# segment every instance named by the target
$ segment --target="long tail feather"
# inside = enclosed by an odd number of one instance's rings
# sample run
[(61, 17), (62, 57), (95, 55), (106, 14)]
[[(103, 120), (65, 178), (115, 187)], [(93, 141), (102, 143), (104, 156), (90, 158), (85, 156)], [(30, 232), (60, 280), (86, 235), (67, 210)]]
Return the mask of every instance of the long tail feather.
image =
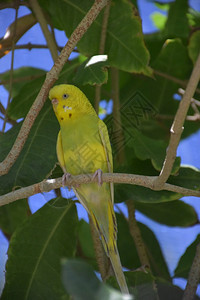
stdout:
[(112, 265), (115, 275), (122, 293), (130, 294), (126, 283), (125, 277), (123, 272), (121, 263), (119, 255), (117, 248), (116, 249), (110, 250), (109, 251), (109, 255)]
[[(101, 240), (105, 251), (108, 257), (110, 258), (113, 269), (118, 283), (121, 291), (122, 293), (129, 294), (129, 291), (126, 282), (125, 277), (123, 272), (119, 254), (118, 251), (116, 241), (116, 235), (115, 233), (115, 237), (109, 241), (109, 246), (105, 238), (100, 229), (97, 221), (94, 215), (93, 214), (91, 215), (95, 226), (101, 237)], [(116, 221), (112, 224), (114, 225)]]

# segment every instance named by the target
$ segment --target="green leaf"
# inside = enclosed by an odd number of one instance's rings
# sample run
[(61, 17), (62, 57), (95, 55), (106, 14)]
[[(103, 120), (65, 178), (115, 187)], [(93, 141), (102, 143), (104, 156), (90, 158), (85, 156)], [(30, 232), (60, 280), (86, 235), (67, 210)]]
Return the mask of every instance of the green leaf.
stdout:
[[(135, 153), (138, 158), (142, 160), (151, 159), (152, 164), (156, 170), (160, 171), (162, 168), (163, 164), (166, 154), (167, 143), (166, 143), (162, 140), (155, 140), (146, 136), (145, 136), (137, 130), (131, 130), (132, 136), (132, 140), (130, 144), (134, 149)], [(176, 159), (172, 170), (172, 174), (177, 173), (178, 170), (180, 166), (180, 159), (178, 156)]]
[(108, 81), (108, 70), (107, 72), (106, 68), (108, 65), (107, 59), (107, 55), (96, 55), (88, 59), (84, 62), (82, 64), (78, 69), (74, 79), (75, 83), (84, 85), (87, 84), (93, 85), (96, 84), (100, 85)]
[(170, 4), (170, 5), (167, 22), (166, 23), (165, 30), (165, 34), (169, 37), (178, 37), (187, 38), (189, 34), (189, 26), (187, 17), (188, 7), (188, 1), (186, 0), (177, 0)]
[(200, 13), (199, 11), (195, 10), (190, 7), (189, 10), (188, 14), (187, 14), (189, 25), (192, 27), (199, 27), (200, 25)]
[(114, 299), (125, 300), (125, 299), (129, 300), (133, 299), (131, 295), (123, 295), (119, 292), (109, 287), (98, 280), (91, 266), (90, 266), (83, 261), (79, 260), (72, 259), (63, 261), (62, 265), (63, 269), (62, 276), (64, 285), (67, 291), (72, 297), (75, 300), (88, 300), (93, 299), (100, 300), (104, 299), (107, 300)]
[[(54, 166), (57, 161), (56, 152), (56, 144), (57, 136), (59, 128), (58, 123), (54, 114), (50, 101), (47, 101), (44, 106), (37, 118), (32, 128), (28, 138), (17, 160), (7, 175), (1, 176), (0, 187), (0, 194), (4, 194), (10, 191), (14, 188), (27, 186), (33, 184), (42, 180), (50, 173)], [(2, 145), (0, 148), (0, 159), (2, 160), (5, 158), (14, 142), (21, 125), (21, 123), (15, 126), (10, 130), (3, 135), (0, 136), (0, 144)]]
[[(182, 300), (183, 298), (183, 290), (169, 282), (159, 279), (158, 280), (156, 285), (158, 290), (159, 295), (159, 299), (166, 300)], [(195, 300), (199, 299), (197, 298), (195, 298)]]
[(190, 75), (193, 67), (191, 63), (191, 61), (188, 55), (187, 47), (183, 44), (181, 40), (177, 38), (178, 39), (168, 39), (163, 46), (162, 50), (153, 64), (153, 68), (161, 71), (178, 78), (183, 79), (189, 78)]
[(170, 176), (168, 182), (175, 185), (184, 187), (190, 189), (199, 190), (200, 188), (200, 171), (194, 167), (190, 166), (184, 166), (179, 169), (178, 176)]
[(79, 256), (83, 256), (86, 260), (87, 258), (88, 263), (92, 264), (93, 267), (97, 270), (98, 270), (94, 248), (91, 232), (89, 224), (85, 221), (84, 220), (80, 220), (78, 230), (78, 237), (80, 249), (81, 249), (79, 254), (79, 252), (77, 252), (77, 257)]
[(21, 90), (18, 93), (13, 99), (10, 105), (9, 104), (8, 115), (9, 117), (15, 120), (25, 117), (34, 101), (36, 98), (40, 90), (45, 79), (45, 75), (43, 75), (31, 81), (22, 86)]
[(198, 235), (194, 242), (187, 248), (185, 252), (180, 259), (178, 263), (178, 265), (176, 269), (175, 270), (175, 277), (182, 277), (187, 279), (188, 277), (189, 272), (196, 253), (196, 248), (197, 246), (200, 242), (200, 235)]
[(73, 257), (75, 252), (76, 246), (77, 220), (77, 215), (75, 205), (67, 200), (59, 197), (58, 199), (51, 201), (34, 214), (16, 230), (11, 239), (8, 254), (8, 260), (6, 266), (6, 282), (2, 297), (1, 299), (38, 299), (38, 294), (41, 299), (69, 299), (62, 284), (61, 277), (61, 269), (60, 262), (63, 257)]
[(189, 55), (194, 64), (195, 64), (195, 63), (200, 52), (200, 30), (199, 30), (195, 32), (191, 35), (189, 43), (188, 48)]
[(176, 200), (178, 201), (174, 201), (163, 203), (154, 203), (156, 204), (137, 202), (139, 201), (134, 201), (135, 207), (138, 210), (150, 218), (162, 224), (164, 224), (168, 226), (177, 226), (184, 227), (191, 226), (198, 223), (198, 219), (197, 215), (193, 207), (181, 201)]
[[(130, 76), (124, 85), (120, 90), (121, 115), (123, 127), (129, 132), (126, 124), (130, 123), (129, 127), (131, 126), (136, 128), (145, 135), (151, 138), (158, 139), (168, 138), (171, 125), (180, 102), (175, 100), (174, 99), (174, 94), (176, 94), (180, 86), (173, 77), (179, 78), (182, 80), (188, 80), (192, 70), (193, 65), (191, 60), (188, 55), (187, 47), (178, 39), (167, 41), (163, 46), (161, 52), (159, 52), (160, 44), (159, 36), (157, 34), (155, 42), (154, 35), (148, 41), (148, 46), (152, 49), (156, 47), (156, 52), (151, 52), (155, 56), (151, 66), (155, 69), (154, 79), (146, 77), (139, 78), (135, 76)], [(185, 129), (182, 135), (183, 139), (200, 128), (197, 123), (186, 122), (184, 125)]]
[(10, 237), (16, 229), (23, 221), (27, 219), (30, 212), (27, 199), (21, 199), (23, 200), (13, 202), (13, 203), (3, 206), (0, 207), (0, 227), (6, 236)]
[(155, 12), (153, 12), (150, 16), (155, 26), (156, 27), (160, 30), (163, 30), (165, 26), (165, 24), (167, 20), (167, 16), (157, 11)]
[[(182, 195), (178, 193), (163, 190), (161, 191), (156, 191), (146, 188), (142, 186), (123, 184), (114, 184), (115, 192), (115, 202), (121, 202), (126, 201), (130, 199), (137, 201), (151, 204), (152, 203), (161, 203), (180, 199)], [(126, 173), (150, 176), (158, 176), (159, 173), (155, 170), (149, 160), (142, 161), (138, 159), (134, 159), (133, 154), (132, 148), (129, 154), (129, 151), (125, 154), (131, 156), (127, 162), (127, 164), (122, 167), (115, 168), (115, 173)]]
[(134, 186), (122, 184), (123, 185), (115, 185), (115, 202), (119, 202), (126, 201), (130, 199), (132, 199), (139, 202), (148, 203), (160, 203), (177, 200), (183, 195), (180, 194), (167, 191), (154, 191), (148, 188), (147, 188), (140, 186)]
[[(106, 40), (104, 53), (108, 55), (109, 64), (122, 70), (129, 72), (143, 73), (151, 76), (151, 71), (148, 66), (149, 58), (149, 54), (144, 44), (141, 23), (141, 21), (135, 8), (128, 0), (114, 0), (111, 5), (107, 28)], [(61, 29), (65, 30), (67, 37), (69, 37), (73, 31), (83, 18), (91, 7), (92, 4), (90, 0), (84, 1), (77, 0), (51, 1), (51, 2), (43, 0), (42, 4), (52, 17), (54, 25)], [(77, 46), (80, 52), (86, 56), (92, 56), (99, 53), (101, 30), (102, 30), (103, 12), (100, 13), (100, 14), (79, 42)]]
[[(118, 227), (118, 247), (122, 264), (125, 267), (132, 270), (141, 267), (141, 264), (137, 253), (135, 244), (129, 230), (129, 226), (127, 220), (122, 215), (116, 214)], [(161, 251), (160, 246), (153, 232), (145, 225), (141, 223), (137, 222), (146, 248), (152, 270), (154, 275), (163, 277), (164, 278), (169, 279), (170, 277), (167, 266)]]
[[(30, 81), (34, 81), (35, 79), (35, 77), (43, 77), (43, 75), (47, 72), (44, 70), (31, 67), (20, 67), (22, 68), (15, 69), (13, 70), (13, 74), (12, 93), (12, 97), (18, 96), (17, 95), (24, 85)], [(8, 72), (2, 73), (0, 75), (0, 80), (3, 81), (9, 81), (10, 75), (10, 71), (6, 71)], [(8, 84), (4, 84), (4, 86), (9, 92), (9, 84), (7, 83)], [(33, 90), (31, 88), (29, 92)]]

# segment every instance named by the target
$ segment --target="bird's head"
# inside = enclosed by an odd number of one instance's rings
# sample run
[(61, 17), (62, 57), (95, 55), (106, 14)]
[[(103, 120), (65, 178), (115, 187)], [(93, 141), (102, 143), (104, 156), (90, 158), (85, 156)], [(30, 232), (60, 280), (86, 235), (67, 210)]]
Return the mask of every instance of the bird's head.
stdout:
[(94, 113), (94, 110), (92, 106), (87, 98), (81, 90), (75, 86), (67, 84), (63, 84), (55, 86), (50, 90), (49, 95), (49, 97), (52, 103), (53, 107), (54, 110), (59, 122), (61, 123), (65, 121), (73, 120), (77, 118), (81, 115), (90, 113)]

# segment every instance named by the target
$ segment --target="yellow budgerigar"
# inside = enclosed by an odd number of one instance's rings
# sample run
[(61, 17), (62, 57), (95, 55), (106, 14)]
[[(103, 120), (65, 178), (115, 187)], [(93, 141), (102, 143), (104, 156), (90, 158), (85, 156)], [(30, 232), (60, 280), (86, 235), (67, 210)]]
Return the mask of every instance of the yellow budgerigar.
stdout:
[(115, 215), (113, 207), (114, 199), (113, 184), (106, 183), (102, 183), (101, 178), (101, 172), (112, 172), (113, 168), (112, 153), (107, 128), (103, 121), (99, 119), (94, 109), (87, 98), (81, 90), (73, 85), (63, 84), (54, 87), (50, 90), (49, 97), (53, 104), (53, 108), (60, 125), (60, 130), (57, 141), (57, 154), (59, 162), (64, 172), (64, 177), (72, 175), (76, 175), (86, 173), (94, 173), (94, 177), (97, 176), (99, 184), (95, 183), (83, 184), (78, 187), (73, 187), (75, 194), (90, 215), (99, 234), (106, 253), (110, 259), (120, 288), (123, 293), (128, 293), (128, 289), (122, 269), (116, 242), (117, 236), (117, 228)]

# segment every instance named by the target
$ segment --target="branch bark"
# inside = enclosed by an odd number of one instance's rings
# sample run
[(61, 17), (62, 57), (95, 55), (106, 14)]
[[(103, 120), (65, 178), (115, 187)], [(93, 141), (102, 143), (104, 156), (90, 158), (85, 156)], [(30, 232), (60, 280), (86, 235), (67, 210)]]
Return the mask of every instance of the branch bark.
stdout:
[(7, 107), (5, 111), (4, 119), (3, 124), (2, 132), (6, 131), (5, 130), (6, 125), (8, 118), (7, 114), (8, 110), (11, 100), (12, 94), (13, 76), (14, 57), (15, 50), (14, 48), (15, 44), (15, 40), (14, 38), (16, 34), (17, 27), (17, 23), (18, 13), (19, 6), (16, 6), (15, 17), (13, 33), (12, 40), (12, 46), (11, 51), (12, 49), (11, 60), (10, 76), (9, 81), (9, 94), (8, 98)]
[(95, 253), (96, 258), (99, 269), (99, 271), (101, 275), (102, 280), (105, 281), (109, 276), (110, 261), (109, 260), (103, 248), (102, 243), (92, 220), (89, 214), (88, 213), (91, 233), (92, 236)]
[(188, 279), (185, 291), (184, 292), (183, 300), (193, 300), (195, 297), (196, 292), (198, 284), (200, 280), (200, 244), (198, 244), (196, 249), (196, 253), (190, 270)]
[(108, 0), (96, 0), (91, 8), (72, 34), (67, 43), (61, 52), (54, 65), (50, 71), (47, 74), (46, 78), (42, 87), (37, 97), (25, 119), (15, 142), (12, 148), (3, 162), (0, 163), (0, 175), (6, 174), (14, 163), (19, 155), (25, 143), (32, 126), (38, 114), (43, 106), (46, 99), (48, 95), (50, 89), (58, 78), (58, 76), (69, 56), (78, 42), (96, 18), (105, 5), (108, 3)]
[(191, 102), (191, 98), (192, 98), (198, 84), (200, 77), (200, 53), (199, 55), (189, 81), (183, 97), (181, 101), (173, 122), (170, 132), (171, 132), (170, 137), (169, 145), (167, 151), (164, 163), (161, 171), (159, 177), (157, 177), (154, 183), (154, 188), (160, 190), (169, 177), (176, 157), (176, 153), (178, 145), (180, 141), (181, 136), (183, 129), (183, 125)]
[[(55, 189), (62, 187), (62, 176), (61, 178), (44, 180), (43, 181), (17, 190), (4, 195), (0, 196), (0, 206), (10, 203), (23, 198), (26, 198), (35, 194), (44, 192), (48, 192)], [(112, 173), (103, 173), (102, 178), (103, 182), (111, 182), (125, 184), (130, 184), (142, 186), (149, 188), (153, 190), (154, 186), (155, 176), (145, 176), (132, 174)], [(200, 197), (200, 191), (193, 190), (170, 184), (164, 183), (163, 190), (171, 191), (180, 194), (180, 197), (185, 196), (193, 196)], [(66, 186), (71, 186), (85, 183), (89, 183), (93, 182), (92, 177), (93, 179), (93, 174), (85, 174), (83, 175), (71, 176), (70, 179), (66, 180)]]
[(58, 56), (57, 45), (56, 45), (52, 35), (48, 28), (46, 20), (42, 10), (37, 0), (29, 0), (29, 2), (37, 19), (39, 23), (46, 40), (49, 50), (50, 50), (53, 61), (55, 62)]
[[(154, 69), (153, 72), (154, 74), (167, 79), (176, 83), (180, 85), (181, 87), (186, 88), (188, 84), (188, 81), (186, 80), (182, 80), (178, 78), (163, 72)], [(200, 93), (200, 89), (198, 88), (197, 87), (196, 92)]]
[(124, 143), (124, 136), (121, 119), (120, 102), (119, 80), (119, 70), (113, 67), (111, 69), (111, 83), (112, 89), (113, 109), (113, 128), (114, 126), (113, 135), (115, 140), (117, 141), (116, 146), (116, 161), (120, 164), (124, 163), (125, 158)]
[(128, 212), (128, 216), (129, 230), (132, 237), (134, 241), (141, 264), (143, 267), (145, 266), (149, 268), (150, 270), (150, 265), (146, 250), (145, 245), (142, 238), (141, 233), (136, 221), (135, 216), (135, 209), (133, 200), (128, 200), (127, 203)]
[[(111, 1), (108, 1), (108, 3), (106, 7), (105, 8), (104, 14), (102, 22), (101, 38), (100, 39), (99, 53), (100, 55), (104, 53), (105, 47), (106, 38), (107, 28), (108, 20), (109, 16), (110, 8)], [(99, 113), (99, 103), (101, 99), (101, 85), (96, 85), (95, 92), (95, 102), (94, 107), (97, 114)]]

